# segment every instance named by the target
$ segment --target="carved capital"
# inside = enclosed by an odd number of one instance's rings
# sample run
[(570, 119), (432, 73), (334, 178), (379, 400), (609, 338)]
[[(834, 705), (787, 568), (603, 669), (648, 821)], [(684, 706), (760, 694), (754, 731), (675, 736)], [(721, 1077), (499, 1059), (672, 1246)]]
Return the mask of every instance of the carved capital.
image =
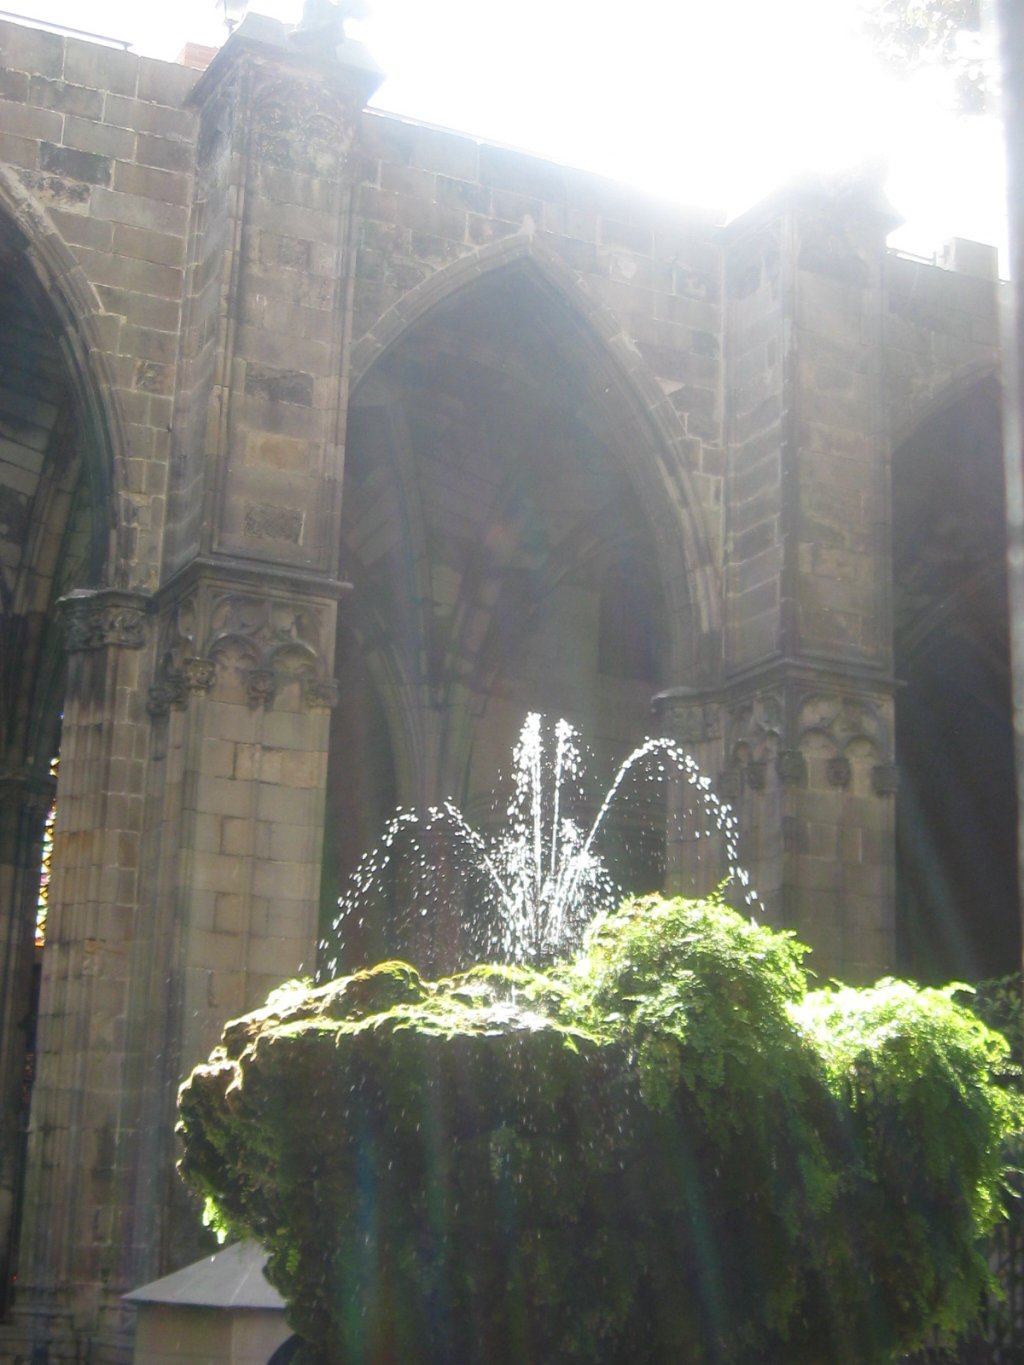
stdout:
[(829, 775), (831, 785), (845, 787), (850, 779), (839, 780), (842, 770), (838, 760), (852, 752), (873, 754), (880, 759), (891, 753), (891, 736), (889, 723), (884, 706), (877, 697), (817, 690), (807, 693), (801, 698), (797, 718), (797, 733), (799, 745), (804, 749), (808, 742), (825, 741), (837, 757), (836, 777)]
[(742, 770), (745, 776), (746, 782), (753, 791), (763, 791), (766, 785), (767, 765), (766, 761), (762, 759), (751, 759)]
[(847, 788), (851, 780), (851, 762), (845, 755), (831, 756), (827, 761), (826, 770), (827, 779), (831, 787), (842, 788)]
[(799, 750), (791, 749), (783, 749), (778, 754), (776, 760), (776, 767), (781, 782), (785, 785), (802, 785), (806, 780), (806, 761), (803, 754)]
[(333, 678), (320, 678), (308, 675), (303, 679), (302, 690), (303, 700), (306, 706), (312, 710), (332, 709), (337, 705), (339, 696), (339, 689), (337, 681)]
[(142, 594), (110, 589), (75, 590), (59, 600), (62, 609), (66, 649), (71, 653), (108, 647), (139, 649), (145, 644), (145, 624), (150, 599)]
[(899, 783), (899, 770), (896, 764), (887, 763), (875, 765), (872, 769), (872, 789), (876, 795), (894, 795), (898, 789)]
[(216, 674), (216, 666), (213, 660), (199, 656), (190, 656), (185, 658), (182, 664), (181, 673), (185, 688), (191, 693), (202, 693), (207, 691), (212, 687)]
[(246, 682), (246, 689), (250, 705), (254, 707), (268, 704), (273, 700), (277, 687), (277, 677), (271, 668), (255, 667), (248, 671)]
[(333, 644), (333, 603), (311, 596), (265, 589), (262, 585), (226, 582), (221, 577), (197, 582), (168, 604), (162, 616), (156, 685), (151, 691), (149, 709), (153, 716), (165, 715), (170, 708), (188, 705), (191, 697), (215, 691), (239, 673), (250, 706), (272, 705), (286, 687), (297, 683), (303, 704), (312, 709), (331, 708), (337, 701), (337, 684), (329, 675)]
[(184, 680), (180, 672), (168, 671), (161, 682), (153, 685), (149, 688), (147, 703), (147, 711), (153, 718), (165, 715), (172, 709), (183, 709), (188, 699)]

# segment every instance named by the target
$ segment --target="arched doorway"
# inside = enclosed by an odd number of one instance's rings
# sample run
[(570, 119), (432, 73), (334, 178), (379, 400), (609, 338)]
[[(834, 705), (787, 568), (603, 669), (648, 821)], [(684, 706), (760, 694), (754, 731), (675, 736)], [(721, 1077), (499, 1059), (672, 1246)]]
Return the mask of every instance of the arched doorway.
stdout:
[[(636, 416), (635, 394), (589, 326), (528, 259), (495, 268), (434, 306), (395, 340), (360, 383), (350, 403), (343, 502), (341, 574), (354, 585), (341, 613), (356, 665), (338, 655), (343, 697), (334, 721), (327, 842), (340, 848), (347, 830), (366, 822), (368, 798), (379, 826), (395, 802), (420, 807), (450, 797), (479, 825), (496, 819), (487, 799), (528, 710), (566, 717), (583, 732), (599, 781), (652, 729), (651, 696), (678, 679), (679, 660), (695, 657), (684, 530), (666, 490), (659, 444)], [(624, 881), (650, 890), (659, 882), (661, 849), (621, 831)], [(369, 784), (359, 775), (352, 717), (361, 708), (366, 724), (355, 726), (390, 772)], [(375, 936), (373, 950), (402, 949)]]
[(29, 1103), (34, 1073), (35, 1029), (46, 926), (38, 921), (43, 836), (55, 791), (54, 760), (59, 751), (64, 689), (64, 658), (55, 602), (69, 590), (97, 580), (102, 558), (101, 518), (96, 517), (95, 464), (89, 456), (91, 438), (65, 352), (57, 312), (33, 272), (19, 234), (12, 228), (0, 228), (0, 1087), (0, 1299), (6, 1312), (17, 1265), (17, 1245)]
[(897, 925), (901, 969), (924, 980), (979, 979), (1016, 971), (1020, 960), (1020, 924), (1017, 887), (1016, 818), (1006, 561), (1006, 530), (999, 392), (994, 378), (979, 383), (921, 424), (893, 455), (894, 644), (897, 679), (896, 742), (902, 782), (897, 797)]

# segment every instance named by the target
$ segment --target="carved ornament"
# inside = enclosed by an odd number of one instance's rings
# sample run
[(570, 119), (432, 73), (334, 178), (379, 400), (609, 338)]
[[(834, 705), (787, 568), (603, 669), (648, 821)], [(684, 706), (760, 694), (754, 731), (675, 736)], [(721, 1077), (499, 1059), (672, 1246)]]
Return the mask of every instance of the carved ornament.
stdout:
[(852, 775), (851, 763), (847, 755), (835, 755), (828, 759), (826, 767), (827, 780), (831, 786), (844, 789), (849, 786)]
[(895, 789), (895, 767), (889, 760), (891, 753), (891, 724), (884, 706), (874, 700), (861, 696), (815, 693), (803, 697), (798, 712), (799, 745), (802, 749), (816, 741), (829, 752), (825, 770), (828, 783), (834, 788), (847, 789), (853, 780), (853, 759), (866, 756), (876, 761), (872, 771), (872, 790), (880, 796)]
[(271, 84), (257, 96), (253, 113), (254, 125), (253, 148), (257, 161), (269, 167), (304, 174), (322, 179), (338, 179), (354, 134), (354, 124), (342, 106), (314, 82), (291, 81), (287, 85)]
[(776, 758), (776, 768), (781, 782), (785, 785), (802, 785), (806, 782), (807, 772), (806, 761), (802, 752), (798, 749), (781, 749)]
[(777, 692), (766, 692), (746, 699), (731, 709), (727, 724), (728, 753), (737, 776), (738, 793), (744, 788), (759, 792), (766, 788), (768, 774), (781, 747), (784, 724), (784, 709), (782, 695)]
[(65, 646), (70, 653), (109, 647), (139, 649), (145, 644), (145, 624), (149, 599), (141, 594), (117, 590), (101, 589), (97, 590), (75, 590), (59, 600), (63, 615)]
[(219, 669), (230, 666), (242, 669), (246, 696), (251, 707), (270, 706), (285, 683), (298, 681), (303, 704), (313, 711), (335, 706), (339, 687), (329, 674), (324, 642), (330, 635), (322, 606), (310, 601), (245, 590), (227, 591), (203, 585), (176, 602), (163, 621), (157, 682), (150, 690), (148, 709), (154, 717), (187, 706), (191, 696), (203, 695), (216, 689)]

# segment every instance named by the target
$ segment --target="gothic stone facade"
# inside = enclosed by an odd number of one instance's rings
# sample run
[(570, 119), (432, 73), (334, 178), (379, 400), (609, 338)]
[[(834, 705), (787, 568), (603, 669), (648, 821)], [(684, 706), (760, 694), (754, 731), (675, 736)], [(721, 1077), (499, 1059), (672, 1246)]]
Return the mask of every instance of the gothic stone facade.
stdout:
[[(871, 184), (816, 184), (781, 194), (728, 225), (504, 148), (366, 110), (378, 77), (355, 44), (319, 50), (251, 16), (203, 72), (0, 23), (0, 603), (3, 613), (0, 665), (0, 1235), (8, 1278), (0, 1359), (126, 1361), (131, 1325), (119, 1294), (196, 1257), (196, 1219), (174, 1175), (174, 1088), (232, 1017), (314, 962), (321, 906), (387, 806), (454, 796), (473, 810), (528, 708), (566, 714), (587, 732), (601, 766), (654, 730), (682, 739), (739, 810), (745, 859), (769, 914), (815, 946), (819, 972), (869, 978), (894, 964), (899, 665), (924, 679), (948, 668), (948, 641), (983, 672), (998, 721), (1006, 652), (997, 467), (995, 285), (983, 269), (941, 269), (886, 252), (891, 213)], [(927, 689), (917, 792), (949, 784), (939, 763), (965, 718)], [(708, 887), (723, 871), (714, 845), (695, 846), (683, 828), (664, 853), (668, 885)], [(33, 942), (43, 824), (56, 785), (58, 803), (45, 948)]]

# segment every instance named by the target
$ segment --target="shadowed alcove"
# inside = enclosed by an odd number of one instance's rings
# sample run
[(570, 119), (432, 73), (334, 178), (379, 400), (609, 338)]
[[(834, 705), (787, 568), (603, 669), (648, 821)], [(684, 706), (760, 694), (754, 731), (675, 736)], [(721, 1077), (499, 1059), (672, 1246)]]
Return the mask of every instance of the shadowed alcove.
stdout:
[[(529, 710), (568, 718), (585, 736), (598, 784), (652, 728), (650, 697), (668, 683), (673, 653), (686, 650), (689, 605), (668, 607), (666, 561), (648, 511), (656, 497), (656, 457), (639, 443), (623, 393), (625, 382), (604, 346), (531, 262), (520, 262), (494, 270), (450, 295), (413, 324), (377, 361), (353, 395), (347, 435), (341, 573), (354, 587), (344, 602), (337, 668), (342, 694), (333, 727), (328, 798), (325, 908), (331, 908), (341, 880), (397, 802), (421, 808), (449, 797), (480, 827), (495, 821), (488, 797)], [(632, 833), (622, 821), (609, 832), (630, 883), (650, 890), (661, 881), (661, 839), (634, 813)], [(366, 957), (404, 947), (377, 932), (355, 952)], [(445, 955), (436, 945), (418, 945), (423, 956)]]
[(96, 579), (104, 540), (93, 513), (96, 497), (87, 451), (90, 436), (79, 405), (56, 311), (27, 266), (16, 229), (0, 229), (0, 924), (0, 1115), (0, 1258), (3, 1264), (0, 1297), (6, 1304), (15, 1275), (29, 1106), (34, 1075), (36, 1017), (46, 932), (57, 933), (60, 927), (43, 922), (40, 898), (40, 862), (45, 825), (55, 792), (54, 760), (59, 750), (65, 680), (64, 657), (55, 602), (67, 591)]
[(1016, 800), (1011, 703), (1004, 488), (998, 387), (992, 379), (979, 383), (919, 425), (893, 456), (893, 503), (895, 668), (897, 677), (896, 734), (901, 783), (897, 799), (897, 907), (901, 969), (925, 980), (976, 979), (1017, 971), (1021, 955), (1016, 864)]

